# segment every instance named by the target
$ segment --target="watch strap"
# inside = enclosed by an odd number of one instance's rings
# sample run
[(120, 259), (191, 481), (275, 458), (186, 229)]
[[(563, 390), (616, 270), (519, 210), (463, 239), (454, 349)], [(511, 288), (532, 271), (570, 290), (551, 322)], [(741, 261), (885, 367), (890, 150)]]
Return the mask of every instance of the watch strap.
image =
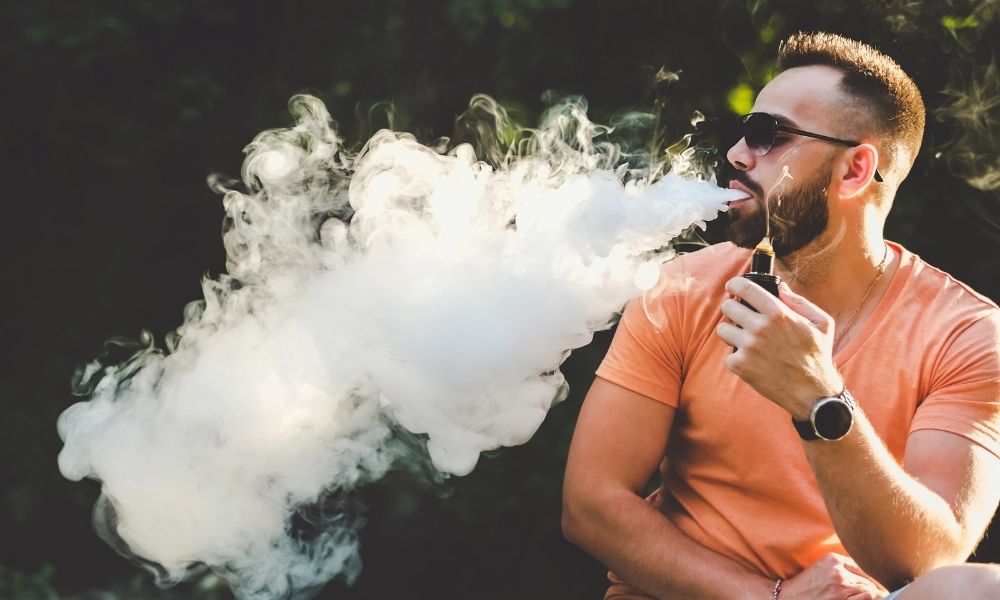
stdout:
[(807, 441), (817, 440), (819, 437), (816, 433), (811, 420), (797, 420), (792, 417), (792, 423), (801, 439)]

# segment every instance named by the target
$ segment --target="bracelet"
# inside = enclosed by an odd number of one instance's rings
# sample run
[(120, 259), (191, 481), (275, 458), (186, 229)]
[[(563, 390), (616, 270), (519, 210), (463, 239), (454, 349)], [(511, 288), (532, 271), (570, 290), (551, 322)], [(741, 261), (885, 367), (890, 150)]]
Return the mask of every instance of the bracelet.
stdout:
[(780, 593), (782, 585), (782, 580), (778, 579), (775, 583), (771, 593), (771, 600), (778, 600)]

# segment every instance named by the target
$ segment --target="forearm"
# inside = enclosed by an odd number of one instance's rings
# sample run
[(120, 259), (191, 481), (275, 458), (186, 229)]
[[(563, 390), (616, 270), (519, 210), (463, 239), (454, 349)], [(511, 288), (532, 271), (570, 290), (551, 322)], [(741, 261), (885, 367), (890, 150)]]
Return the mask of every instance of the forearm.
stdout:
[(633, 586), (657, 598), (729, 599), (768, 598), (774, 582), (699, 544), (682, 532), (654, 507), (627, 489), (606, 493), (587, 502), (567, 503), (564, 512), (563, 527), (567, 538), (580, 546)]
[(938, 565), (963, 561), (968, 551), (964, 549), (962, 529), (947, 502), (907, 473), (893, 458), (861, 411), (856, 411), (854, 427), (847, 436), (836, 442), (813, 441), (805, 443), (806, 453), (814, 471), (835, 529), (846, 549), (861, 567), (888, 587), (910, 580)]

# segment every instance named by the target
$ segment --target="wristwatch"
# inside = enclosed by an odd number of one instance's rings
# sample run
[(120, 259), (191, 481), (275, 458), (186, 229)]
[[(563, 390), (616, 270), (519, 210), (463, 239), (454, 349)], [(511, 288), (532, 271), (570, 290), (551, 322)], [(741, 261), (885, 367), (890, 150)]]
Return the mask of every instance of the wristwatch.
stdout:
[(856, 408), (856, 402), (846, 387), (839, 395), (820, 398), (813, 406), (809, 420), (801, 420), (792, 419), (793, 425), (802, 439), (808, 441), (819, 439), (827, 441), (836, 441), (847, 435), (853, 426), (853, 414)]

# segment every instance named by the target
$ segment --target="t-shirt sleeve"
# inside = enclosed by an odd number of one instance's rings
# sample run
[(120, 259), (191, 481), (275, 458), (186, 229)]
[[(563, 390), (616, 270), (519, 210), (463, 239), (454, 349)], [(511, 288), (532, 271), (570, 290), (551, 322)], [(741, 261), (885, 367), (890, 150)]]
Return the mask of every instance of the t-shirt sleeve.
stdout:
[(995, 311), (977, 320), (958, 334), (938, 361), (931, 383), (931, 389), (917, 410), (909, 432), (929, 429), (946, 431), (964, 437), (1000, 457), (1000, 311)]
[[(682, 372), (682, 356), (679, 350), (678, 340), (681, 336), (681, 324), (677, 295), (668, 293), (654, 298), (637, 298), (628, 304), (623, 314), (609, 350), (597, 372), (598, 376), (622, 387), (673, 407), (678, 407)], [(650, 313), (653, 309), (650, 303), (655, 303), (656, 320), (661, 326), (654, 325)]]

